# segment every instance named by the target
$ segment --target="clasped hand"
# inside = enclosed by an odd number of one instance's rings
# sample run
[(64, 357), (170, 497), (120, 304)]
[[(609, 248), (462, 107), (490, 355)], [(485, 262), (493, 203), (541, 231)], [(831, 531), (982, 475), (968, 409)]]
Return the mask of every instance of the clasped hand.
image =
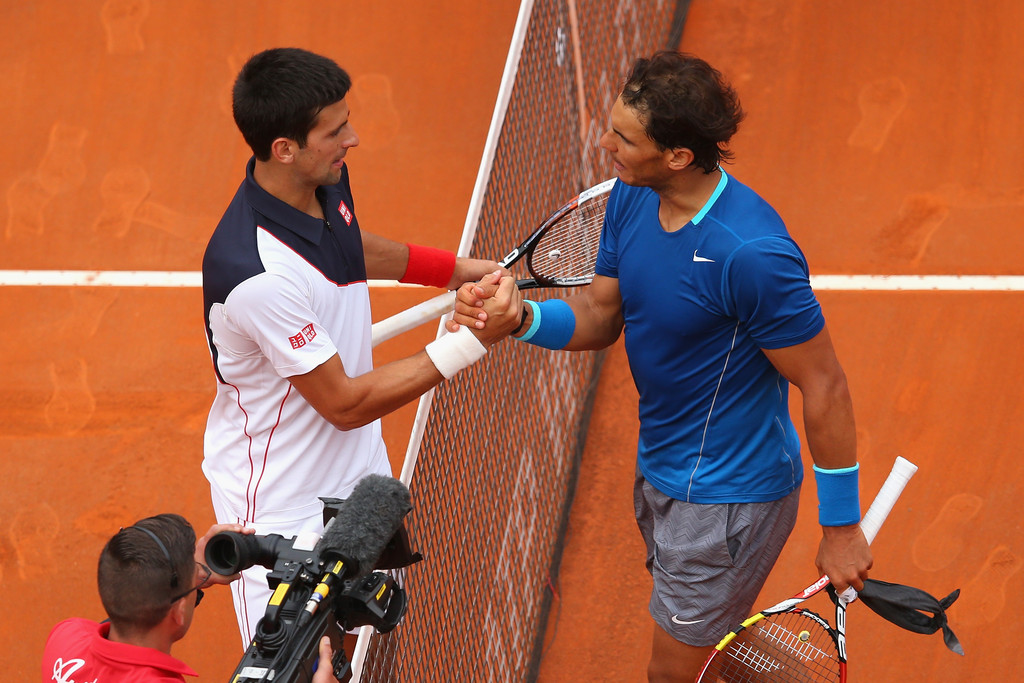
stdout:
[(472, 329), (482, 343), (489, 346), (506, 337), (520, 325), (523, 303), (522, 295), (513, 276), (503, 275), (499, 269), (486, 275), (478, 282), (464, 283), (457, 292), (453, 318), (446, 323), (447, 331), (454, 332), (462, 325)]

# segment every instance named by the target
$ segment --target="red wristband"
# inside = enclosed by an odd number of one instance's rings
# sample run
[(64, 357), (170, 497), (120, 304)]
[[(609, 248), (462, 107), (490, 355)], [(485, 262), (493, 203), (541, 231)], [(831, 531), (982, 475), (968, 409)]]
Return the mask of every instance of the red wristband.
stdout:
[(405, 283), (412, 283), (442, 288), (446, 288), (450, 282), (454, 273), (456, 262), (456, 255), (450, 251), (410, 243), (406, 245), (410, 251), (406, 271), (399, 281)]

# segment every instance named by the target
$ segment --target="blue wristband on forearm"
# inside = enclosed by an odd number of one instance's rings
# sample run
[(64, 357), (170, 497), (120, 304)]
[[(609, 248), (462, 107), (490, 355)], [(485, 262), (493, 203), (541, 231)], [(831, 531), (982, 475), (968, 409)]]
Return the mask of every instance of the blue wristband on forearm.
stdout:
[(528, 341), (532, 338), (539, 328), (541, 319), (541, 315), (538, 304), (531, 300), (523, 300), (523, 304), (531, 309), (532, 311), (531, 325), (521, 337), (513, 337), (521, 341)]
[(554, 350), (563, 349), (569, 342), (574, 334), (575, 326), (575, 316), (569, 304), (561, 299), (554, 299), (540, 302), (525, 300), (525, 304), (531, 307), (533, 314), (533, 319), (530, 326), (522, 336), (518, 337), (519, 341)]
[(859, 463), (852, 467), (828, 470), (813, 466), (818, 495), (819, 522), (821, 526), (845, 526), (859, 523), (861, 518), (859, 495)]

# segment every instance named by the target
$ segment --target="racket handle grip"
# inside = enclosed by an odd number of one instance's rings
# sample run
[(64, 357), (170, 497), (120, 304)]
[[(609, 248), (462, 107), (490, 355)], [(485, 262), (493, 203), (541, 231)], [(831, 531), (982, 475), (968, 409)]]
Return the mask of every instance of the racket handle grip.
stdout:
[(412, 307), (372, 325), (372, 345), (375, 346), (383, 342), (439, 317), (453, 310), (456, 297), (456, 291), (449, 291)]
[(879, 530), (895, 504), (909, 480), (917, 471), (917, 466), (902, 457), (897, 457), (892, 469), (881, 489), (863, 517), (860, 524), (862, 530), (869, 544), (873, 542)]
[[(868, 544), (872, 543), (885, 520), (891, 511), (909, 480), (917, 471), (918, 467), (903, 457), (897, 457), (892, 469), (879, 492), (862, 519), (860, 525)], [(850, 603), (857, 599), (857, 592), (852, 586), (848, 586), (841, 595), (844, 603)]]

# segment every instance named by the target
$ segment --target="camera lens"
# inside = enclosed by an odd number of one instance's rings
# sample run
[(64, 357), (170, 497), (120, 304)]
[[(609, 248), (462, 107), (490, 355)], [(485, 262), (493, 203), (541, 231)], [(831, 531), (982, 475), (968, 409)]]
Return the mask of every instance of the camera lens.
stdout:
[(242, 534), (235, 532), (222, 532), (215, 535), (208, 541), (205, 552), (206, 561), (211, 570), (222, 575), (230, 575), (247, 569), (255, 565), (261, 565), (272, 570), (278, 554), (278, 543), (284, 539), (281, 535), (273, 534), (264, 536)]

